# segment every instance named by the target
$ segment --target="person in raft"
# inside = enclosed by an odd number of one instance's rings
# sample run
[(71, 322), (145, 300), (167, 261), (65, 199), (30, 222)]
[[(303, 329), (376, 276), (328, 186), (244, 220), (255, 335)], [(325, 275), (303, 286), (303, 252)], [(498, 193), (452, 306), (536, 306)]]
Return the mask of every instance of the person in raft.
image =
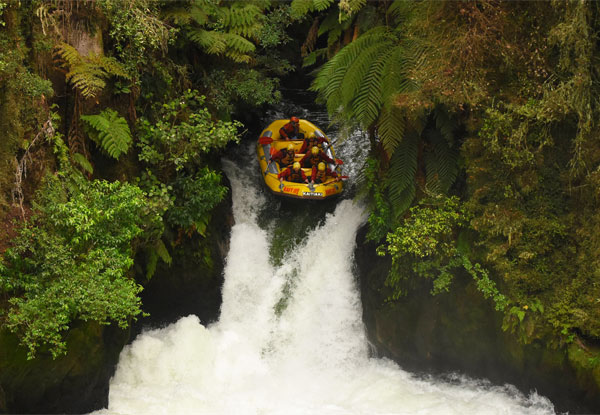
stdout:
[(289, 167), (283, 170), (278, 174), (278, 178), (281, 183), (283, 180), (300, 183), (304, 182), (308, 184), (308, 179), (304, 172), (301, 168), (300, 162), (294, 162), (292, 167)]
[(275, 152), (271, 157), (271, 160), (275, 161), (279, 163), (281, 167), (287, 167), (293, 164), (295, 155), (294, 145), (291, 142), (287, 147)]
[(327, 168), (324, 162), (320, 162), (317, 166), (312, 166), (311, 181), (312, 184), (316, 183), (318, 184), (326, 182), (326, 177), (331, 177), (335, 179), (336, 182), (342, 180), (338, 176), (336, 172), (331, 170), (332, 169)]
[(291, 116), (289, 122), (284, 125), (279, 131), (281, 139), (288, 140), (294, 140), (299, 139), (300, 135), (299, 126), (299, 118), (295, 116)]
[(329, 142), (326, 137), (321, 136), (317, 136), (315, 133), (311, 133), (308, 137), (305, 138), (303, 143), (299, 151), (299, 153), (304, 153), (311, 150), (310, 149), (315, 146), (318, 146), (326, 142), (328, 143)]
[(305, 154), (304, 157), (299, 161), (303, 167), (311, 168), (318, 165), (321, 162), (326, 162), (331, 164), (336, 163), (336, 160), (329, 158), (325, 153), (315, 146), (316, 147), (312, 147), (310, 152)]

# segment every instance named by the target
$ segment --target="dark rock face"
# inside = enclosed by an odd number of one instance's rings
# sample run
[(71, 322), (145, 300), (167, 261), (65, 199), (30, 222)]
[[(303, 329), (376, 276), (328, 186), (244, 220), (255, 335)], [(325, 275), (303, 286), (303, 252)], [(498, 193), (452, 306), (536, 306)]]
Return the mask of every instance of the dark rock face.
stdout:
[[(213, 218), (205, 233), (206, 237), (182, 235), (180, 243), (172, 250), (173, 266), (160, 265), (142, 293), (143, 310), (151, 315), (134, 322), (130, 330), (122, 330), (114, 326), (101, 326), (95, 323), (80, 322), (70, 330), (67, 336), (68, 354), (53, 360), (50, 354), (41, 353), (33, 360), (26, 360), (26, 350), (18, 344), (17, 337), (0, 329), (0, 413), (85, 413), (107, 407), (110, 378), (114, 373), (122, 348), (144, 329), (163, 326), (189, 314), (197, 314), (204, 325), (218, 319), (221, 302), (222, 273), (228, 249), (230, 232), (233, 220), (230, 195), (216, 210)], [(144, 268), (139, 266), (137, 279), (142, 281)], [(137, 257), (136, 262), (144, 261), (144, 257)]]
[(369, 340), (374, 346), (378, 355), (393, 359), (403, 368), (412, 372), (442, 375), (451, 372), (459, 372), (472, 377), (489, 379), (494, 384), (513, 384), (526, 394), (534, 390), (552, 401), (557, 411), (568, 411), (572, 413), (596, 413), (600, 405), (600, 390), (596, 370), (584, 370), (576, 365), (571, 355), (564, 350), (554, 350), (539, 342), (527, 345), (520, 344), (510, 333), (502, 331), (502, 315), (494, 311), (492, 303), (483, 298), (468, 278), (457, 276), (449, 293), (432, 296), (427, 281), (419, 281), (407, 296), (392, 304), (384, 304), (386, 294), (382, 287), (390, 266), (390, 259), (378, 257), (375, 253), (375, 245), (365, 241), (366, 228), (362, 228), (358, 234), (355, 254), (360, 281), (364, 320)]
[(101, 326), (96, 323), (87, 323), (81, 322), (71, 329), (67, 337), (69, 353), (53, 361), (51, 354), (40, 352), (34, 360), (27, 360), (25, 348), (19, 346), (17, 338), (13, 335), (4, 331), (0, 332), (0, 384), (3, 391), (0, 395), (0, 409), (7, 413), (82, 413), (107, 406), (108, 400), (108, 383), (118, 359), (120, 351), (129, 338), (129, 332), (110, 326)]
[(182, 234), (172, 238), (180, 240), (175, 247), (169, 247), (172, 257), (171, 266), (159, 262), (155, 275), (145, 285), (141, 295), (144, 311), (151, 315), (141, 319), (134, 325), (134, 335), (145, 329), (161, 327), (177, 321), (181, 317), (194, 314), (200, 318), (202, 324), (206, 325), (218, 319), (222, 299), (221, 290), (223, 283), (223, 270), (229, 247), (229, 240), (233, 219), (231, 193), (229, 191), (228, 197), (216, 207), (214, 215), (205, 232), (205, 237), (195, 234), (190, 235)]

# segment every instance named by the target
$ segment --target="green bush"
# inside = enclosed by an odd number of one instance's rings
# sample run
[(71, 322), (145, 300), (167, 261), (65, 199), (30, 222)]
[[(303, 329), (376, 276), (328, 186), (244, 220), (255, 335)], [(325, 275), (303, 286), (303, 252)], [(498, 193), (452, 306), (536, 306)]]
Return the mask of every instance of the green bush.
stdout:
[(30, 359), (41, 347), (47, 346), (54, 357), (66, 351), (63, 335), (74, 320), (95, 320), (102, 324), (117, 322), (120, 327), (127, 327), (129, 319), (141, 313), (139, 292), (143, 289), (126, 274), (133, 263), (132, 241), (142, 233), (145, 226), (154, 226), (161, 221), (159, 213), (148, 209), (148, 204), (142, 191), (137, 187), (129, 184), (99, 180), (89, 181), (75, 174), (64, 177), (48, 176), (37, 194), (32, 217), (23, 225), (11, 248), (5, 252), (0, 268), (0, 288), (11, 295), (6, 324), (9, 329), (19, 334), (22, 342), (29, 350)]

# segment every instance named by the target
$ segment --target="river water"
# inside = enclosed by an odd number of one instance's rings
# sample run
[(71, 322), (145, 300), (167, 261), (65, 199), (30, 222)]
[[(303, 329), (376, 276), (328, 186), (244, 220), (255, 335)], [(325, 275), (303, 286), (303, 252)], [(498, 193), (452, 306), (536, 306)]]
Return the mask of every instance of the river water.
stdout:
[[(362, 311), (353, 262), (356, 232), (366, 218), (363, 206), (343, 197), (333, 202), (304, 204), (281, 201), (262, 187), (252, 143), (247, 143), (222, 163), (232, 185), (235, 222), (231, 234), (230, 250), (224, 271), (223, 300), (219, 321), (205, 328), (196, 316), (188, 316), (167, 327), (144, 332), (122, 351), (118, 367), (110, 385), (109, 404), (100, 414), (266, 414), (296, 415), (381, 414), (553, 414), (553, 405), (545, 398), (533, 393), (526, 397), (511, 386), (493, 386), (486, 382), (457, 376), (443, 381), (406, 372), (389, 360), (370, 357), (369, 347), (361, 317)], [(344, 174), (357, 175), (365, 150), (359, 136), (354, 136), (339, 145), (339, 155), (349, 161)]]

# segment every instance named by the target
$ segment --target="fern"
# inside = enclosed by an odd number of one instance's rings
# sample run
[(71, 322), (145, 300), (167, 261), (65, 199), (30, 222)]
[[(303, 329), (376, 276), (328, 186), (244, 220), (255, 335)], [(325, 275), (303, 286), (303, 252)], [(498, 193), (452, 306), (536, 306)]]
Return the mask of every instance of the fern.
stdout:
[(319, 12), (326, 10), (333, 2), (333, 0), (314, 0), (313, 5), (314, 9)]
[(310, 11), (311, 11), (314, 5), (312, 0), (293, 0), (290, 6), (292, 17), (299, 18), (305, 15)]
[(426, 173), (426, 184), (429, 191), (440, 194), (446, 194), (454, 182), (458, 174), (458, 159), (459, 155), (457, 151), (449, 146), (447, 141), (439, 130), (428, 129), (424, 133), (425, 138), (429, 141), (428, 151), (425, 152), (424, 158)]
[(110, 156), (117, 159), (123, 154), (127, 152), (132, 142), (132, 138), (130, 130), (126, 120), (113, 110), (109, 108), (96, 115), (82, 115), (81, 120), (87, 123), (92, 130), (90, 135), (93, 140)]
[(388, 180), (388, 187), (389, 199), (392, 205), (394, 212), (397, 217), (404, 213), (411, 205), (416, 194), (416, 185), (415, 180), (418, 162), (418, 151), (420, 139), (416, 132), (412, 131), (403, 137), (390, 161)]
[(60, 58), (68, 70), (66, 74), (66, 78), (74, 87), (80, 91), (83, 97), (88, 98), (92, 98), (102, 91), (106, 85), (105, 79), (115, 75), (127, 79), (132, 79), (122, 65), (115, 58), (99, 55), (81, 56), (77, 50), (72, 46), (66, 43), (62, 43), (58, 45), (56, 53)]
[(385, 105), (378, 120), (378, 132), (384, 149), (389, 156), (393, 156), (396, 148), (402, 140), (406, 124), (406, 118), (402, 110), (393, 105)]
[(93, 175), (93, 167), (89, 161), (83, 154), (79, 153), (73, 153), (72, 156), (73, 160), (78, 163), (81, 167), (91, 175), (92, 173)]

